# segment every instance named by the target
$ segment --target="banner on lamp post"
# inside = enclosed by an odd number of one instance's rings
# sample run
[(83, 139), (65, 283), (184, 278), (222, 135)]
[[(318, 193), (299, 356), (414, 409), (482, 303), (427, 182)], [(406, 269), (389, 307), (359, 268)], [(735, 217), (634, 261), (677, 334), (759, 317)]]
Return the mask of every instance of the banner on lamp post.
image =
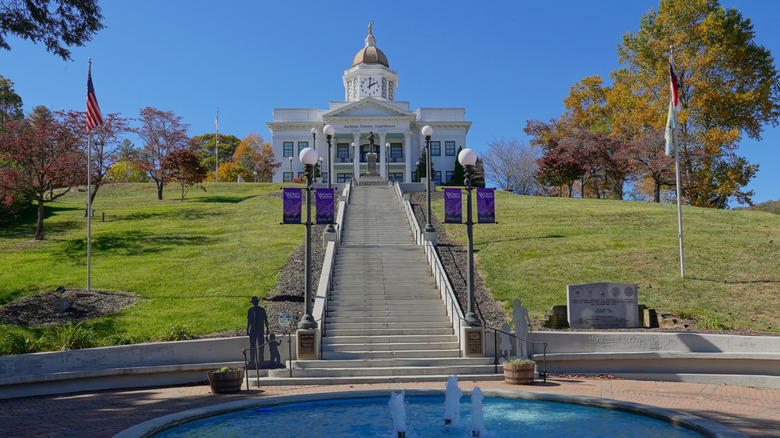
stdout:
[(445, 207), (444, 205), (445, 213), (445, 223), (462, 223), (462, 197), (460, 188), (445, 188), (444, 191)]
[(300, 188), (283, 188), (283, 224), (301, 224), (302, 191)]
[(477, 196), (478, 223), (495, 223), (495, 211), (494, 188), (476, 188)]
[(334, 224), (334, 188), (320, 188), (316, 190), (316, 224)]

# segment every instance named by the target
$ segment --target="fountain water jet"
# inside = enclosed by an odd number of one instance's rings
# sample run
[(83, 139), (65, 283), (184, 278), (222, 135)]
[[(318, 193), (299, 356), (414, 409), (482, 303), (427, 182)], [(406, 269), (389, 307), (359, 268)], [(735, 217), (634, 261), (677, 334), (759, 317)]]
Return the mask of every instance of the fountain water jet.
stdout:
[(474, 387), (471, 397), (471, 405), (472, 409), (471, 414), (471, 419), (472, 437), (480, 437), (481, 433), (486, 432), (483, 419), (483, 393), (479, 387)]
[(460, 399), (462, 396), (462, 390), (458, 387), (457, 374), (449, 377), (446, 385), (445, 396), (445, 412), (444, 416), (445, 425), (449, 425), (453, 423), (453, 419), (456, 424), (459, 422), (459, 411)]
[(393, 421), (394, 431), (397, 435), (398, 438), (405, 438), (406, 430), (406, 419), (405, 404), (404, 400), (405, 396), (405, 390), (403, 390), (399, 393), (391, 393), (389, 404)]

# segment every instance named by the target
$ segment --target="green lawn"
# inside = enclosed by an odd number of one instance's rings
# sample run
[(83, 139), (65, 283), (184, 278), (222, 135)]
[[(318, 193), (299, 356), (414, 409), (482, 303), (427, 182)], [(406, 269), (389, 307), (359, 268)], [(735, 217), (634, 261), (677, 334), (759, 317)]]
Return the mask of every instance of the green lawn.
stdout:
[[(686, 278), (680, 280), (675, 206), (623, 201), (525, 197), (497, 193), (497, 224), (475, 225), (475, 245), (478, 266), (497, 299), (509, 303), (518, 296), (536, 317), (555, 304), (565, 304), (565, 285), (601, 281), (639, 283), (640, 302), (662, 311), (684, 312), (735, 326), (744, 326), (765, 331), (780, 332), (780, 310), (776, 307), (780, 289), (780, 215), (751, 211), (726, 211), (687, 207), (683, 209), (686, 258)], [(274, 286), (291, 251), (303, 242), (303, 227), (281, 226), (281, 198), (268, 195), (279, 192), (279, 184), (206, 184), (207, 192), (192, 190), (184, 202), (179, 201), (177, 186), (171, 185), (165, 192), (165, 200), (157, 201), (153, 184), (118, 184), (101, 188), (94, 205), (92, 277), (93, 289), (132, 292), (140, 298), (139, 303), (120, 313), (89, 322), (100, 339), (119, 333), (136, 340), (155, 339), (172, 325), (186, 326), (190, 334), (199, 335), (243, 328), (251, 295), (265, 296)], [(86, 194), (73, 192), (46, 207), (45, 242), (33, 242), (34, 216), (27, 217), (16, 227), (0, 230), (0, 304), (59, 287), (86, 288), (86, 220), (82, 217)], [(0, 331), (40, 336), (44, 330), (1, 325)], [(465, 242), (465, 226), (445, 225), (449, 233)], [(442, 217), (443, 202), (436, 202), (433, 210)], [(106, 222), (99, 221), (105, 211)]]
[[(207, 191), (192, 189), (183, 203), (177, 185), (169, 185), (162, 201), (157, 201), (154, 184), (116, 184), (101, 188), (93, 206), (97, 211), (92, 224), (92, 289), (134, 292), (140, 299), (139, 303), (123, 312), (94, 321), (94, 327), (100, 337), (121, 333), (140, 340), (154, 338), (159, 332), (172, 324), (185, 325), (192, 334), (204, 334), (239, 329), (245, 325), (245, 313), (252, 295), (265, 296), (274, 286), (289, 255), (303, 240), (303, 227), (281, 226), (281, 198), (267, 195), (279, 191), (279, 184), (256, 184), (214, 183), (205, 185)], [(86, 288), (86, 219), (82, 217), (86, 194), (72, 192), (46, 207), (45, 242), (32, 242), (35, 217), (29, 217), (20, 226), (0, 231), (0, 304), (26, 295), (52, 290), (63, 284), (66, 288)], [(8, 326), (1, 326), (0, 330), (14, 330)], [(106, 222), (99, 221), (104, 211)]]
[[(519, 297), (535, 316), (540, 316), (553, 305), (566, 303), (565, 289), (567, 284), (607, 281), (639, 284), (639, 302), (659, 310), (679, 312), (712, 318), (730, 326), (743, 326), (765, 331), (780, 332), (780, 309), (777, 305), (780, 294), (780, 216), (763, 212), (683, 207), (683, 230), (685, 246), (686, 279), (680, 277), (676, 206), (626, 201), (529, 197), (497, 192), (496, 203), (497, 224), (479, 224), (474, 227), (474, 246), (478, 266), (495, 298), (509, 303)], [(466, 226), (445, 225), (446, 230), (459, 241), (465, 242)], [(438, 214), (443, 215), (443, 201), (433, 205)]]

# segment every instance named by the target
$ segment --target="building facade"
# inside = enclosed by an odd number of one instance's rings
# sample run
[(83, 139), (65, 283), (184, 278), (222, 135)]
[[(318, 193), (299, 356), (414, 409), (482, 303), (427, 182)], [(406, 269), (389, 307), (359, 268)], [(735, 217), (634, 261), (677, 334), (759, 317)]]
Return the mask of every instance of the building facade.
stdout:
[[(471, 122), (465, 120), (465, 108), (427, 108), (409, 109), (409, 102), (395, 100), (399, 82), (397, 72), (389, 67), (387, 57), (378, 47), (369, 24), (369, 33), (365, 40), (365, 47), (356, 54), (351, 67), (343, 74), (344, 101), (330, 101), (328, 109), (308, 108), (274, 108), (273, 121), (266, 123), (271, 133), (275, 157), (282, 162), (273, 177), (273, 182), (288, 182), (303, 175), (303, 167), (298, 158), (298, 152), (307, 147), (313, 147), (322, 159), (322, 178), (333, 178), (333, 183), (341, 183), (360, 178), (367, 170), (366, 154), (369, 150), (369, 134), (374, 133), (374, 152), (378, 153), (377, 168), (382, 178), (403, 182), (418, 181), (416, 168), (425, 146), (425, 139), (420, 132), (422, 126), (429, 125), (435, 130), (431, 139), (431, 153), (434, 172), (432, 177), (439, 184), (452, 180), (458, 147), (466, 148), (466, 138)], [(335, 128), (335, 135), (332, 141), (331, 160), (328, 164), (327, 142), (321, 129), (329, 124)], [(316, 144), (313, 144), (312, 128), (317, 130)]]

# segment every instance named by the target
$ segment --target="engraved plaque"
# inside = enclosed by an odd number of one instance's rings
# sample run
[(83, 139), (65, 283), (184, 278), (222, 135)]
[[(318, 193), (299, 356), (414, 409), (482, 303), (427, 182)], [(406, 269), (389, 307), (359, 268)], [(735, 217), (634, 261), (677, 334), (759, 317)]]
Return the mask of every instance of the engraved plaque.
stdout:
[(466, 328), (464, 329), (466, 340), (466, 356), (483, 356), (484, 354), (483, 342), (484, 332), (482, 328)]
[(316, 331), (309, 331), (299, 330), (297, 333), (297, 353), (298, 359), (316, 359)]

